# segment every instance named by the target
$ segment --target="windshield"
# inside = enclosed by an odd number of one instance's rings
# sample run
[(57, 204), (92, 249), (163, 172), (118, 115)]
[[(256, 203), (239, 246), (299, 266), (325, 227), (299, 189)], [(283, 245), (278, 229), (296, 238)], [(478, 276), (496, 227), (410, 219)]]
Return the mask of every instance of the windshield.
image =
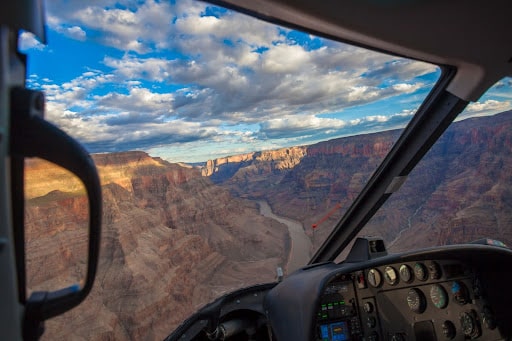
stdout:
[[(271, 282), (306, 264), (371, 176), (441, 74), (437, 66), (381, 54), (266, 23), (200, 2), (99, 2), (57, 1), (48, 3), (49, 46), (42, 46), (26, 33), (20, 34), (20, 47), (30, 55), (28, 86), (46, 91), (46, 118), (80, 141), (93, 156), (102, 180), (104, 203), (103, 232), (100, 267), (96, 284), (87, 302), (64, 315), (49, 321), (45, 339), (68, 338), (161, 339), (198, 308), (229, 291), (258, 283)], [(83, 253), (79, 251), (87, 213), (83, 192), (71, 176), (37, 159), (26, 163), (27, 270), (31, 292), (75, 280), (83, 275)], [(413, 243), (399, 243), (417, 209), (423, 205), (403, 196), (402, 201), (388, 201), (395, 213), (374, 218), (369, 231), (383, 237), (393, 249), (400, 245), (423, 246)], [(483, 114), (495, 113), (486, 106), (504, 107), (507, 99), (494, 97), (472, 107)], [(439, 174), (429, 173), (427, 186), (433, 186)]]
[(360, 233), (360, 235), (377, 235), (384, 239), (390, 251), (397, 252), (432, 246), (467, 243), (489, 238), (494, 239), (507, 245), (512, 245), (512, 232), (509, 227), (509, 218), (507, 213), (511, 203), (510, 183), (512, 179), (509, 172), (510, 130), (512, 122), (511, 79), (505, 78), (496, 84), (477, 102), (469, 104), (411, 173), (401, 189), (389, 199)]

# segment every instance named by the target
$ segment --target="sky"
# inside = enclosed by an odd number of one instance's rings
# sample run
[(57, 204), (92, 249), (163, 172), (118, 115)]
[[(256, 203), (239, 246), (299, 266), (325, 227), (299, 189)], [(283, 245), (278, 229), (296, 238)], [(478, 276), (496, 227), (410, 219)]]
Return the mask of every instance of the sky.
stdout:
[[(167, 1), (47, 0), (46, 4), (48, 45), (42, 45), (28, 32), (20, 33), (19, 48), (29, 56), (27, 86), (46, 92), (46, 118), (80, 141), (90, 153), (142, 150), (173, 162), (201, 162), (223, 156), (313, 143), (334, 138), (403, 127), (432, 88), (441, 73), (436, 66), (390, 56), (350, 46), (270, 24), (198, 1), (184, 0)], [(512, 82), (510, 78), (501, 81), (477, 102), (470, 104), (461, 117), (488, 115), (512, 109)]]

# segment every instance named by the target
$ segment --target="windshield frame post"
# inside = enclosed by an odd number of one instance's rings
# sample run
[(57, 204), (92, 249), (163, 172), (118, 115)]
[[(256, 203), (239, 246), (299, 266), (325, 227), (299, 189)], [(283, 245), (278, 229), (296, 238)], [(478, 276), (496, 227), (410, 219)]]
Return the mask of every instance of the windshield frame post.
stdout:
[(406, 127), (404, 131), (353, 203), (337, 224), (326, 240), (313, 256), (308, 264), (330, 261), (334, 261), (340, 253), (355, 237), (376, 212), (399, 186), (392, 186), (399, 178), (401, 184), (407, 176), (458, 115), (470, 103), (448, 92), (446, 88), (456, 73), (456, 69), (444, 67), (441, 77), (423, 104)]

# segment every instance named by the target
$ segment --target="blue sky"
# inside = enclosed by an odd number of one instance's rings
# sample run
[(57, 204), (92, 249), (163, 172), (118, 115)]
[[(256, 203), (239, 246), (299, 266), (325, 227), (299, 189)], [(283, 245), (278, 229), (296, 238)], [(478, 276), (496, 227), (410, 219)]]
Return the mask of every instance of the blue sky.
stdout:
[[(174, 162), (196, 162), (245, 152), (308, 144), (337, 137), (402, 127), (410, 118), (439, 76), (439, 70), (432, 65), (396, 58), (330, 41), (273, 25), (196, 1), (108, 1), (50, 0), (46, 2), (48, 45), (41, 45), (28, 32), (20, 35), (20, 49), (29, 55), (28, 85), (32, 88), (44, 90), (47, 96), (46, 117), (83, 143), (89, 151), (94, 153), (133, 150), (143, 150)], [(494, 114), (511, 108), (511, 79), (505, 79), (478, 102), (470, 105), (463, 117)]]

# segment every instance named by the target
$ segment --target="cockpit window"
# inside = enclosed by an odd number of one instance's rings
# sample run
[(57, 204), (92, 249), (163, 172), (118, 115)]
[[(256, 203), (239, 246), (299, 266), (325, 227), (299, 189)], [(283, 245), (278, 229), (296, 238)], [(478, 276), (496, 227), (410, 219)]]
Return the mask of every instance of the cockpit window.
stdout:
[(492, 239), (512, 246), (512, 232), (508, 227), (507, 213), (510, 208), (510, 191), (511, 179), (507, 165), (510, 159), (510, 130), (512, 126), (511, 78), (505, 78), (494, 85), (478, 102), (470, 103), (411, 173), (401, 189), (392, 196), (362, 231), (359, 235), (372, 235), (382, 237), (391, 251), (395, 252), (440, 245), (467, 243), (485, 239)]
[[(59, 1), (48, 2), (49, 46), (42, 46), (26, 33), (21, 33), (20, 44), (30, 57), (28, 86), (46, 91), (46, 118), (79, 140), (93, 154), (103, 185), (104, 209), (102, 250), (97, 285), (85, 304), (50, 322), (45, 338), (86, 337), (94, 329), (106, 338), (163, 338), (196, 309), (227, 292), (256, 283), (269, 282), (306, 264), (370, 177), (440, 76), (437, 66), (378, 53), (277, 26), (198, 1), (88, 3)], [(407, 193), (390, 202), (396, 213), (376, 217), (370, 227), (395, 247), (421, 209), (430, 207), (423, 193), (452, 192), (450, 187), (438, 188), (438, 178), (454, 171), (445, 159), (434, 160), (425, 173), (412, 173), (409, 180), (421, 186)], [(35, 232), (44, 230), (39, 213), (59, 209), (65, 213), (52, 215), (52, 219), (80, 217), (80, 196), (67, 194), (64, 177), (57, 196), (54, 188), (33, 198), (27, 213), (27, 222)], [(29, 242), (26, 262), (40, 265), (42, 252), (56, 265), (64, 258), (68, 267), (73, 244), (63, 237), (49, 239), (47, 251), (31, 254)], [(27, 176), (37, 180), (34, 172), (55, 172), (50, 165), (27, 164)], [(480, 105), (502, 105), (502, 100), (491, 97)], [(58, 229), (45, 230), (57, 234), (69, 224), (63, 221)], [(51, 208), (39, 209), (36, 203), (46, 203)], [(456, 158), (462, 167), (468, 160)], [(480, 111), (476, 103), (470, 110)], [(87, 327), (78, 324), (87, 319)]]

